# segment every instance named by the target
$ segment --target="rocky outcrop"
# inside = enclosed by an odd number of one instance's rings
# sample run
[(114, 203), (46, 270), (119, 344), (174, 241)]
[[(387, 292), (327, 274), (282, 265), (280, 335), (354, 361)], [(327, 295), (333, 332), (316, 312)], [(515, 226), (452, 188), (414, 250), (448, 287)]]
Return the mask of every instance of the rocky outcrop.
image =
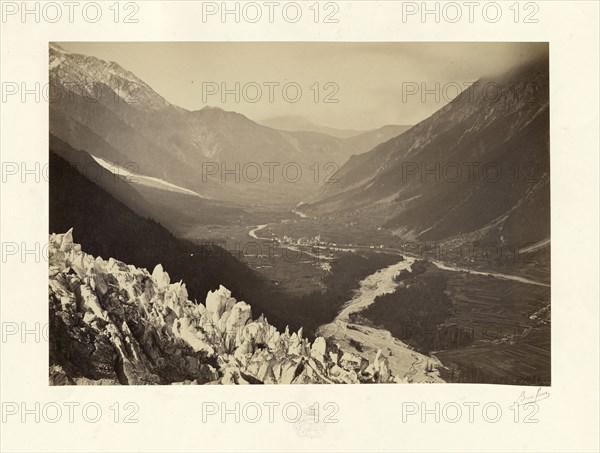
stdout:
[(377, 353), (370, 365), (365, 359), (344, 351), (320, 337), (311, 344), (300, 332), (279, 331), (262, 316), (253, 319), (250, 305), (233, 297), (224, 286), (207, 294), (205, 305), (189, 300), (184, 282), (172, 283), (160, 264), (151, 272), (111, 259), (107, 261), (86, 254), (75, 244), (71, 230), (65, 234), (51, 234), (49, 248), (50, 369), (50, 385), (161, 384), (270, 384), (399, 382), (389, 371), (385, 357)]

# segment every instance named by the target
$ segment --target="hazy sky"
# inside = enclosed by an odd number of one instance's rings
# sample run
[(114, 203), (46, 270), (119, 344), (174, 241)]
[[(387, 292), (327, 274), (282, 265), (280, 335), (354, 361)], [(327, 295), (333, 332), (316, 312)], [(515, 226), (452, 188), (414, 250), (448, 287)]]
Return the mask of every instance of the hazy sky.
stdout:
[[(61, 46), (68, 50), (114, 61), (134, 73), (170, 102), (191, 110), (196, 110), (208, 105), (239, 112), (256, 121), (277, 116), (298, 115), (320, 125), (345, 129), (372, 129), (388, 124), (415, 124), (429, 116), (456, 95), (456, 86), (474, 82), (483, 75), (498, 73), (546, 51), (547, 45), (543, 43), (308, 43), (282, 42), (278, 43), (218, 42), (176, 43), (60, 42)], [(223, 82), (226, 89), (239, 93), (239, 103), (231, 93), (222, 101)], [(422, 99), (421, 92), (411, 95), (406, 94), (415, 89), (433, 91)], [(337, 103), (324, 103), (326, 95)], [(440, 90), (434, 89), (439, 81)], [(268, 83), (279, 84), (270, 88)], [(440, 94), (438, 101), (433, 92)], [(299, 85), (303, 93), (296, 92)]]

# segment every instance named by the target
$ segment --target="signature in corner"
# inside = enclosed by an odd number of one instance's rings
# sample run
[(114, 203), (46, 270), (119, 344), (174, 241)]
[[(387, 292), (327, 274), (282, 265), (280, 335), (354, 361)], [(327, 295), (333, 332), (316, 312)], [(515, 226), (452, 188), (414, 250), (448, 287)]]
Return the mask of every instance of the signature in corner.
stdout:
[(520, 405), (524, 405), (529, 404), (536, 403), (550, 397), (550, 393), (548, 391), (544, 391), (540, 388), (538, 388), (535, 394), (526, 394), (525, 390), (521, 393), (515, 402)]

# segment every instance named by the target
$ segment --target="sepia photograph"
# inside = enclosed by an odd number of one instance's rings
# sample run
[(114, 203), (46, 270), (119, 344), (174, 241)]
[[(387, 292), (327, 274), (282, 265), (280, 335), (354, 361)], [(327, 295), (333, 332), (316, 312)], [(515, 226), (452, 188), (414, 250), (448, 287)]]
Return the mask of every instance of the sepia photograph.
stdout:
[(548, 42), (97, 42), (55, 41), (49, 43), (49, 283), (49, 385), (360, 384), (463, 383), (549, 386), (551, 382), (550, 74)]
[(0, 451), (10, 453), (191, 452), (600, 452), (600, 279), (600, 2), (584, 0), (438, 1), (369, 0), (297, 1), (204, 0), (0, 1)]

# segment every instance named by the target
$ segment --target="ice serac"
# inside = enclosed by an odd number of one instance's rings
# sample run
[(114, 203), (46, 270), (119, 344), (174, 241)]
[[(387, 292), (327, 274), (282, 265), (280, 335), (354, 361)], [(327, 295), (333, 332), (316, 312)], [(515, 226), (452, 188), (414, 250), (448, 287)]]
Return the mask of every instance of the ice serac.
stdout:
[(253, 319), (250, 305), (242, 301), (237, 301), (225, 287), (209, 292), (204, 305), (189, 300), (184, 282), (173, 283), (160, 264), (152, 272), (112, 259), (95, 258), (83, 252), (80, 245), (73, 243), (73, 230), (63, 234), (50, 235), (49, 255), (50, 364), (49, 377), (51, 385), (164, 384), (266, 384), (398, 382), (390, 372), (385, 358), (379, 353), (371, 365), (319, 337), (312, 344), (299, 332), (279, 331), (262, 316)]

